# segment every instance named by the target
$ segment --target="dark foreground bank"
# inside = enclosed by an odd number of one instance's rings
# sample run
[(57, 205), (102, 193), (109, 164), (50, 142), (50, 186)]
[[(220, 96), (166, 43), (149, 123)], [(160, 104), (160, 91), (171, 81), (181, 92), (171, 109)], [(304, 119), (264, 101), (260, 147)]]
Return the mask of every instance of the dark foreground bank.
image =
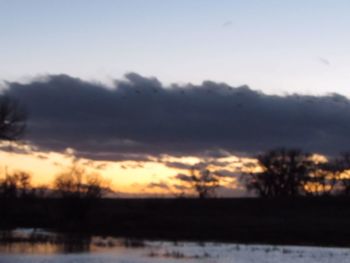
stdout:
[(350, 198), (302, 198), (300, 199), (276, 199), (272, 200), (256, 199), (210, 199), (206, 200), (190, 199), (112, 199), (90, 200), (35, 199), (19, 200), (0, 200), (0, 228), (5, 229), (22, 227), (39, 228), (48, 228), (66, 232), (76, 232), (86, 234), (111, 235), (147, 239), (186, 240), (219, 241), (250, 243), (288, 244), (334, 246), (350, 246)]

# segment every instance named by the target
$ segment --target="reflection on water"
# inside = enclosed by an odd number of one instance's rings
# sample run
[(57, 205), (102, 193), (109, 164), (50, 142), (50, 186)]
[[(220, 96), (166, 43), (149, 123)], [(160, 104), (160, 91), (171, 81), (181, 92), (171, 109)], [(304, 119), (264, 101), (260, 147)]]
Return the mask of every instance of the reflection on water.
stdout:
[(250, 245), (210, 243), (147, 241), (128, 239), (120, 239), (109, 237), (83, 236), (71, 234), (54, 233), (49, 231), (28, 229), (16, 229), (18, 230), (0, 232), (0, 263), (35, 263), (39, 262), (52, 263), (120, 263), (130, 262), (137, 263), (198, 263), (209, 262), (226, 263), (230, 262), (253, 263), (278, 263), (282, 262), (305, 263), (325, 263), (329, 262), (346, 263), (350, 262), (350, 249), (282, 246), (260, 245)]
[(9, 243), (1, 244), (0, 247), (0, 253), (13, 254), (19, 254), (17, 253), (26, 254), (47, 254), (64, 253), (64, 248), (59, 245), (55, 245), (48, 243), (37, 243), (22, 242), (18, 243)]
[(89, 252), (104, 249), (102, 248), (119, 246), (124, 244), (127, 247), (135, 241), (118, 239), (107, 237), (107, 238), (86, 236), (76, 234), (58, 233), (48, 231), (40, 229), (15, 229), (17, 230), (0, 231), (0, 253), (15, 253), (38, 254), (74, 253)]

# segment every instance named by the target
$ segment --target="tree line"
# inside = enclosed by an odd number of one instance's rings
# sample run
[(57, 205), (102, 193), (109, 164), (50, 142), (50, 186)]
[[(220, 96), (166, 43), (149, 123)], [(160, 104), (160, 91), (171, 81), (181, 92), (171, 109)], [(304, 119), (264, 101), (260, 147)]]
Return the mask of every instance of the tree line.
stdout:
[[(306, 153), (298, 149), (277, 148), (255, 156), (256, 164), (250, 164), (238, 177), (238, 181), (249, 192), (253, 193), (255, 196), (264, 198), (281, 197), (322, 196), (350, 196), (350, 153), (344, 153), (339, 156), (328, 160), (314, 154)], [(214, 197), (217, 189), (221, 186), (222, 176), (215, 171), (206, 168), (193, 167), (188, 176), (184, 176), (179, 178), (201, 198)]]
[(333, 158), (329, 160), (315, 160), (315, 155), (310, 154), (296, 149), (282, 149), (272, 150), (257, 156), (258, 164), (260, 171), (243, 174), (243, 182), (248, 190), (255, 192), (259, 197), (285, 197), (308, 196), (350, 195), (350, 168), (350, 155), (346, 153), (342, 154), (338, 157)]
[(0, 180), (0, 198), (10, 200), (16, 199), (41, 198), (54, 198), (77, 199), (98, 199), (103, 197), (107, 193), (111, 191), (108, 182), (102, 178), (99, 174), (93, 173), (94, 174), (87, 173), (83, 166), (80, 165), (77, 160), (74, 160), (70, 166), (54, 177), (52, 187), (48, 187), (44, 186), (38, 187), (33, 186), (32, 181), (32, 176), (28, 173), (22, 171), (18, 171), (11, 173), (5, 172), (5, 175)]

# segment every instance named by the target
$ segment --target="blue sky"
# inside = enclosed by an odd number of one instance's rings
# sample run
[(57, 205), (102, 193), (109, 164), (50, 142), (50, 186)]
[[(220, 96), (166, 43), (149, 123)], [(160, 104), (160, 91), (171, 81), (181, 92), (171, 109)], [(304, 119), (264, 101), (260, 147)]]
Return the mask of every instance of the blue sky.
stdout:
[(253, 88), (269, 93), (283, 94), (296, 92), (318, 94), (337, 92), (350, 96), (350, 36), (349, 32), (350, 18), (350, 2), (335, 0), (277, 0), (213, 1), (204, 0), (200, 1), (128, 0), (123, 1), (113, 0), (53, 0), (49, 1), (39, 0), (0, 0), (0, 80), (24, 80), (37, 75), (64, 73), (89, 80), (93, 79), (107, 82), (121, 77), (127, 72), (133, 71), (146, 76), (155, 76), (165, 83), (199, 83), (207, 79), (237, 85), (246, 84)]

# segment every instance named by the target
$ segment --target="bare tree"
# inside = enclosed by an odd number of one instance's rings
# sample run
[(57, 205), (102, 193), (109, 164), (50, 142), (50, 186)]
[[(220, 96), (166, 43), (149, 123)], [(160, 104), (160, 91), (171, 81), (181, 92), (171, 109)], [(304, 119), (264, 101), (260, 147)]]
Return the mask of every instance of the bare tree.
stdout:
[[(25, 128), (26, 114), (17, 101), (9, 97), (4, 95), (0, 95), (0, 141), (15, 141), (23, 135)], [(20, 188), (23, 196), (27, 194), (29, 190), (30, 184), (30, 175), (23, 172), (19, 172), (12, 175), (6, 173), (3, 178), (0, 182), (0, 191), (1, 197), (5, 198), (9, 198), (18, 197), (19, 193), (18, 192)]]
[(108, 189), (104, 180), (97, 174), (89, 174), (79, 162), (76, 158), (70, 167), (61, 173), (57, 175), (54, 181), (54, 189), (60, 198), (58, 214), (57, 219), (59, 220), (59, 224), (66, 225), (66, 227), (70, 227), (70, 222), (80, 222), (82, 227), (87, 222), (86, 218), (93, 207), (97, 204), (99, 199), (103, 196), (104, 192)]
[(305, 193), (304, 186), (309, 176), (310, 171), (313, 167), (313, 163), (309, 155), (298, 150), (277, 149), (258, 156), (258, 166), (262, 172), (252, 172), (244, 176), (244, 181), (248, 190), (256, 192), (259, 196), (263, 197), (286, 196), (297, 196)]
[(218, 176), (212, 172), (207, 168), (205, 168), (201, 169), (200, 167), (193, 166), (190, 171), (190, 175), (186, 175), (182, 174), (177, 175), (177, 179), (181, 180), (183, 182), (188, 185), (189, 188), (194, 190), (198, 195), (198, 197), (202, 199), (215, 196), (216, 189), (220, 186), (220, 181)]
[(25, 126), (26, 116), (25, 112), (16, 100), (3, 95), (4, 96), (0, 96), (0, 140), (12, 141), (16, 140), (22, 136), (25, 130), (26, 124)]
[(79, 165), (77, 161), (73, 161), (72, 165), (65, 171), (61, 173), (55, 178), (54, 185), (55, 190), (58, 192), (59, 196), (64, 197), (80, 198), (84, 199), (89, 198), (94, 199), (102, 197), (103, 191), (107, 189), (107, 186), (104, 180), (97, 174), (88, 174), (84, 168)]
[(334, 159), (323, 163), (314, 163), (313, 169), (310, 169), (310, 173), (304, 186), (307, 195), (316, 196), (327, 196), (333, 194), (339, 184), (341, 169), (340, 163), (338, 159)]
[(30, 196), (33, 192), (34, 189), (31, 185), (31, 175), (25, 172), (16, 172), (13, 174), (6, 174), (4, 178), (0, 182), (0, 196), (3, 198), (17, 198), (22, 197), (22, 198)]
[(338, 180), (340, 183), (340, 194), (350, 196), (350, 153), (343, 153), (339, 159), (337, 160), (337, 164), (336, 168), (338, 173), (339, 173)]

